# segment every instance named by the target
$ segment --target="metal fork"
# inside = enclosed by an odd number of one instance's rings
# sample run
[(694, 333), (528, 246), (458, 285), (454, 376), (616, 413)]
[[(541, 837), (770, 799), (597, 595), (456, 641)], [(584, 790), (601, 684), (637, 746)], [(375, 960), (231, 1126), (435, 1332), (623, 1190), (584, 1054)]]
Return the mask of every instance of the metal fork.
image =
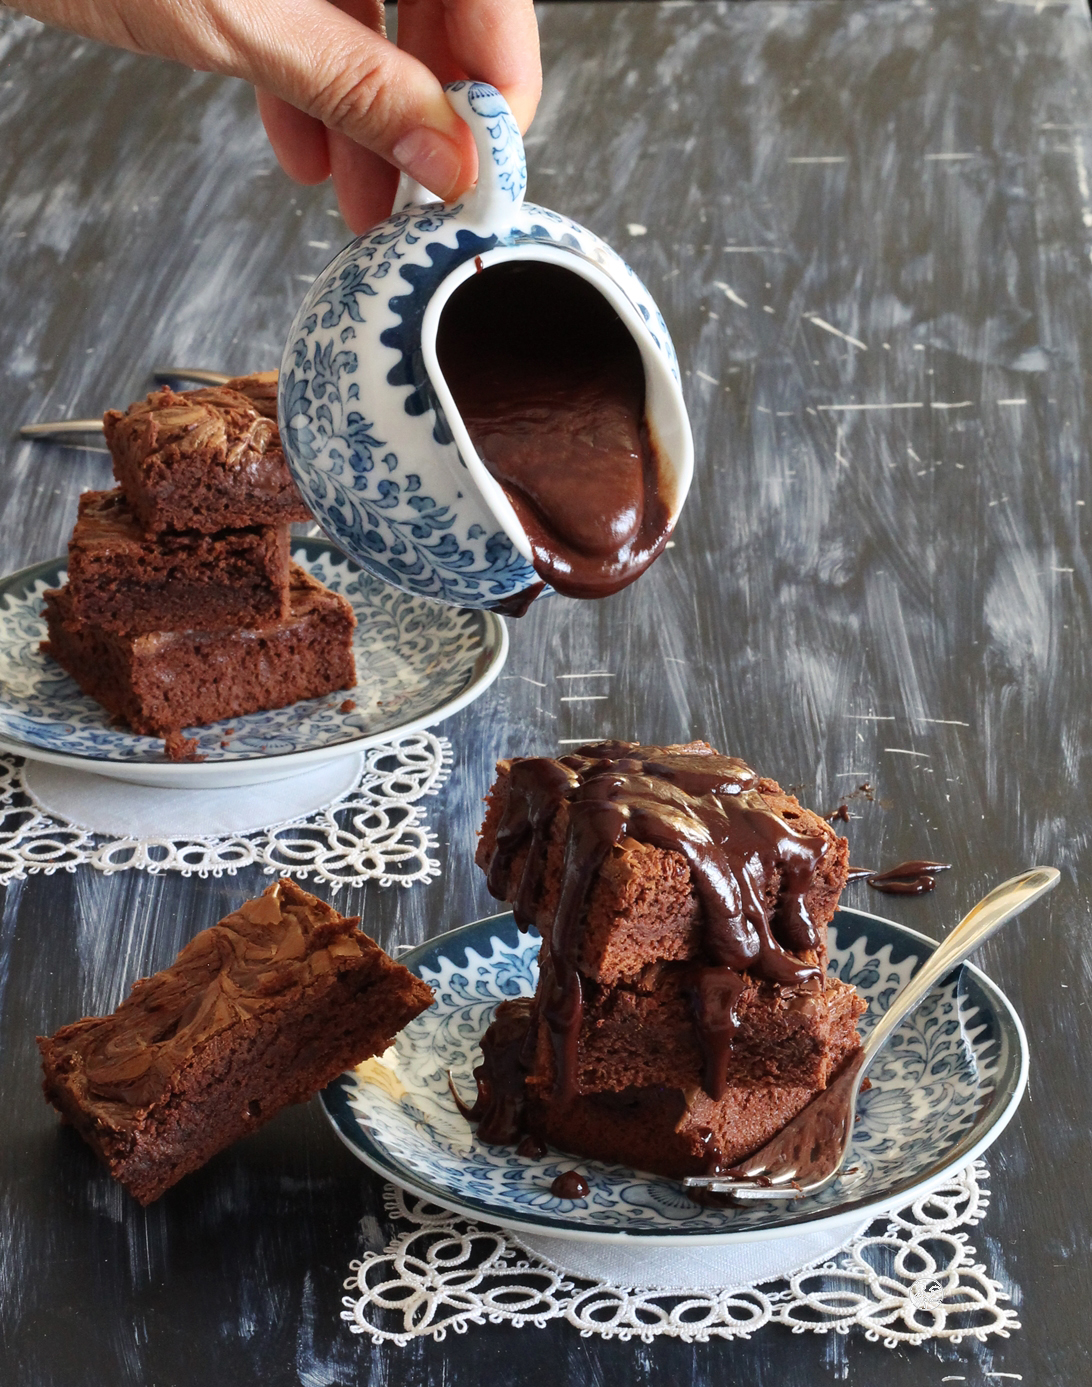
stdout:
[[(74, 419), (59, 421), (45, 421), (22, 425), (19, 430), (19, 436), (26, 438), (45, 438), (84, 433), (103, 433), (102, 421), (100, 417), (89, 419)], [(231, 378), (228, 374), (197, 368), (168, 368), (155, 369), (152, 376), (157, 383), (164, 383), (174, 380), (184, 380), (212, 386), (221, 385)]]
[(1057, 884), (1060, 874), (1055, 868), (1038, 867), (1002, 883), (974, 906), (895, 997), (854, 1058), (827, 1089), (821, 1092), (764, 1147), (719, 1175), (688, 1177), (681, 1182), (687, 1189), (731, 1196), (738, 1201), (796, 1199), (817, 1193), (835, 1179), (843, 1167), (850, 1145), (861, 1084), (871, 1063), (901, 1022), (918, 1006), (936, 982), (961, 963), (991, 935)]

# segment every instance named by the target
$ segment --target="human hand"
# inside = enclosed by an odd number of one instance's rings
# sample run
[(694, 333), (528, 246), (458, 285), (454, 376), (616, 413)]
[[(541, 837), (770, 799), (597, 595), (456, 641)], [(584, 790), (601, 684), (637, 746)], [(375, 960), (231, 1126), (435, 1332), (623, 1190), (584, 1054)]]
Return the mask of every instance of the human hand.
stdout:
[(382, 0), (109, 0), (15, 0), (19, 8), (37, 19), (135, 52), (169, 58), (193, 68), (244, 78), (257, 88), (261, 117), (278, 160), (291, 178), (315, 184), (332, 175), (343, 216), (352, 230), (360, 232), (389, 214), (400, 169), (447, 201), (464, 191), (477, 179), (476, 151), (468, 127), (451, 111), (441, 84), (469, 76), (498, 86), (522, 131), (531, 123), (541, 86), (536, 20), (530, 0), (400, 0), (397, 48), (384, 37)]

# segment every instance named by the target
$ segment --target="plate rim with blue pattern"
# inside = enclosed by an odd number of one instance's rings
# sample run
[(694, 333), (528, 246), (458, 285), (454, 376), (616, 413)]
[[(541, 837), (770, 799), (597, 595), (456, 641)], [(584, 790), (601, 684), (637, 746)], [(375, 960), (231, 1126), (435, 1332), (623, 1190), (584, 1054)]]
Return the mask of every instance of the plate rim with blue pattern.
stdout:
[[(358, 708), (342, 712), (339, 703), (353, 697), (353, 689), (296, 704), (289, 709), (246, 715), (186, 731), (198, 737), (203, 761), (171, 763), (163, 756), (162, 739), (140, 736), (114, 726), (105, 710), (77, 689), (76, 682), (34, 649), (38, 637), (45, 637), (45, 622), (29, 609), (38, 605), (41, 592), (64, 581), (66, 557), (43, 561), (0, 577), (0, 752), (133, 782), (169, 787), (215, 788), (290, 776), (433, 725), (477, 699), (501, 673), (510, 646), (505, 621), (488, 610), (457, 608), (401, 592), (362, 569), (327, 539), (293, 536), (291, 543), (292, 560), (337, 590), (343, 586), (358, 618), (357, 643), (358, 680), (361, 675), (360, 643), (366, 636), (362, 620), (369, 618), (381, 647), (397, 655), (399, 639), (419, 646), (425, 641), (458, 643), (466, 630), (475, 649), (464, 651), (457, 678), (430, 704), (427, 699), (408, 717), (376, 715)], [(269, 736), (264, 750), (257, 720), (285, 722), (290, 712), (302, 730), (313, 708), (325, 729), (315, 745), (284, 745), (285, 736)], [(224, 750), (224, 728), (235, 730)], [(69, 720), (61, 715), (62, 702), (73, 712)], [(380, 610), (390, 616), (388, 622), (376, 623)], [(31, 692), (14, 693), (16, 680)]]
[[(966, 962), (942, 979), (914, 1016), (924, 1016), (947, 988), (959, 1017), (959, 1034), (982, 1096), (965, 1130), (933, 1158), (918, 1160), (903, 1176), (870, 1182), (866, 1175), (851, 1190), (839, 1189), (845, 1176), (825, 1193), (787, 1206), (781, 1201), (729, 1210), (708, 1210), (689, 1205), (678, 1227), (631, 1226), (628, 1208), (610, 1208), (609, 1199), (631, 1199), (634, 1189), (652, 1193), (660, 1186), (686, 1199), (676, 1182), (551, 1151), (541, 1162), (516, 1157), (512, 1149), (481, 1144), (466, 1126), (467, 1144), (479, 1166), (496, 1163), (505, 1199), (470, 1196), (439, 1176), (412, 1167), (391, 1148), (405, 1137), (438, 1148), (435, 1129), (412, 1097), (397, 1108), (372, 1084), (367, 1091), (371, 1116), (377, 1104), (386, 1104), (387, 1137), (365, 1128), (360, 1113), (365, 1086), (356, 1070), (339, 1076), (320, 1095), (324, 1111), (340, 1140), (373, 1171), (413, 1194), (467, 1218), (521, 1232), (584, 1241), (650, 1246), (703, 1246), (778, 1238), (853, 1221), (859, 1224), (920, 1198), (982, 1153), (1004, 1130), (1019, 1104), (1027, 1083), (1028, 1053), (1025, 1033), (1018, 1015), (1001, 989), (976, 967)], [(838, 909), (830, 928), (832, 971), (868, 980), (877, 959), (905, 974), (875, 994), (881, 1007), (939, 943), (912, 928), (871, 913), (845, 907)], [(520, 937), (510, 911), (469, 923), (433, 938), (401, 956), (400, 962), (428, 981), (469, 972), (498, 963), (497, 939), (509, 953), (523, 938), (526, 949), (537, 949), (537, 933)], [(551, 1176), (577, 1163), (592, 1185), (590, 1200), (602, 1195), (600, 1211), (586, 1201), (563, 1201), (544, 1197)], [(904, 1022), (872, 1066), (874, 1104), (885, 1103), (882, 1070), (913, 1017)], [(437, 1028), (441, 1013), (433, 1005), (395, 1039), (394, 1056), (412, 1028)], [(846, 957), (863, 936), (873, 959)], [(868, 1093), (862, 1095), (863, 1141), (868, 1142)], [(986, 1088), (982, 1076), (991, 1049), (998, 1054)], [(514, 994), (510, 977), (490, 1001)], [(932, 1086), (920, 1083), (906, 1092), (915, 1100)], [(962, 1023), (965, 1014), (976, 1021), (972, 1036)], [(459, 1080), (468, 1098), (474, 1091), (463, 1074)], [(390, 1061), (388, 1057), (367, 1062), (361, 1069)], [(473, 987), (483, 997), (481, 977)]]

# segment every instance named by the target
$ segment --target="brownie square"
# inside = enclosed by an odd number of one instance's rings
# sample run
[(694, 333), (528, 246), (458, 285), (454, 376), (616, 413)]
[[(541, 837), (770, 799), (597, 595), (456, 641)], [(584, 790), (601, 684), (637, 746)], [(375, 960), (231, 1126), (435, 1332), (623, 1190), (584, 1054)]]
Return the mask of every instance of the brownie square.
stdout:
[[(721, 1167), (728, 1167), (765, 1145), (817, 1095), (816, 1085), (777, 1081), (760, 1085), (731, 1080), (719, 1100), (711, 1098), (700, 1086), (662, 1085), (576, 1095), (567, 1102), (554, 1102), (529, 1086), (527, 1126), (541, 1139), (559, 1149), (606, 1162), (622, 1164), (675, 1179), (708, 1173), (712, 1151)], [(854, 1014), (848, 1025), (848, 1039), (840, 1037), (832, 1056), (832, 1075), (859, 1046), (853, 1025)]]
[(179, 393), (164, 387), (122, 412), (109, 410), (104, 417), (104, 433), (113, 458), (114, 473), (140, 526), (148, 535), (191, 530), (212, 533), (228, 528), (308, 522), (313, 518), (299, 494), (282, 450), (276, 419), (276, 372), (235, 379), (230, 385)]
[(356, 621), (351, 606), (296, 565), (290, 565), (289, 616), (264, 626), (224, 631), (167, 630), (138, 634), (113, 632), (78, 620), (68, 586), (44, 594), (48, 637), (41, 647), (74, 678), (82, 690), (139, 733), (162, 736), (190, 727), (270, 709), (352, 687), (357, 682), (351, 640)]
[(739, 1028), (716, 1097), (708, 1092), (704, 1061), (693, 1020), (677, 983), (636, 998), (623, 988), (592, 992), (578, 1042), (577, 1089), (570, 1098), (556, 1098), (554, 1045), (544, 1022), (535, 1017), (534, 1057), (527, 1078), (528, 1128), (555, 1147), (610, 1162), (618, 1162), (676, 1178), (701, 1173), (713, 1147), (725, 1166), (761, 1147), (825, 1087), (860, 1044), (855, 1026), (866, 1005), (852, 986), (830, 978), (822, 988), (795, 994), (779, 987), (750, 987), (739, 1006)]
[(168, 968), (135, 983), (128, 998), (111, 1016), (83, 1018), (38, 1041), (43, 1063), (45, 1096), (92, 1148), (115, 1178), (144, 1206), (237, 1139), (263, 1125), (288, 1104), (305, 1101), (344, 1070), (386, 1049), (398, 1031), (432, 1003), (432, 990), (357, 928), (358, 918), (345, 916), (285, 878), (192, 940)]
[[(580, 1092), (619, 1091), (631, 1086), (680, 1085), (690, 1087), (703, 1085), (704, 1056), (689, 994), (692, 967), (671, 963), (663, 967), (656, 985), (646, 992), (624, 987), (605, 988), (586, 981), (584, 989), (584, 1020), (578, 1039), (576, 1086)], [(726, 1082), (757, 1085), (772, 1084), (807, 1086), (817, 1090), (827, 1086), (837, 1059), (835, 1032), (846, 1014), (855, 1018), (863, 1008), (856, 990), (839, 980), (792, 989), (749, 981), (736, 1003), (737, 1026), (725, 1068)], [(536, 1071), (553, 1079), (548, 1030), (541, 1026)]]
[[(629, 839), (610, 852), (598, 871), (588, 897), (578, 966), (583, 974), (601, 984), (629, 983), (653, 961), (694, 959), (700, 949), (700, 909), (686, 862), (679, 854)], [(771, 778), (759, 777), (756, 788), (767, 808), (801, 833), (825, 839), (828, 845), (804, 894), (806, 907), (821, 933), (833, 917), (848, 871), (849, 843), (834, 832), (829, 823), (800, 804)], [(549, 939), (557, 907), (570, 821), (568, 801), (562, 799), (549, 827), (545, 856), (538, 869), (528, 873), (531, 893), (524, 904), (545, 939)], [(496, 780), (486, 796), (487, 813), (480, 832), (475, 862), (487, 873), (496, 853), (497, 839), (513, 796), (513, 771), (519, 759), (500, 760)], [(515, 903), (527, 862), (527, 850), (518, 851), (504, 877), (490, 876), (489, 889), (501, 899)], [(764, 883), (766, 908), (773, 911), (784, 886), (782, 873), (774, 871)], [(703, 742), (678, 749), (697, 757), (711, 754)], [(825, 942), (809, 960), (826, 969)]]
[(109, 492), (86, 492), (80, 496), (78, 518), (69, 545), (68, 570), (70, 601), (75, 619), (115, 632), (139, 633), (186, 628), (209, 630), (274, 622), (288, 615), (289, 531), (287, 525), (268, 525), (215, 533), (165, 533), (156, 540), (145, 539), (119, 488)]

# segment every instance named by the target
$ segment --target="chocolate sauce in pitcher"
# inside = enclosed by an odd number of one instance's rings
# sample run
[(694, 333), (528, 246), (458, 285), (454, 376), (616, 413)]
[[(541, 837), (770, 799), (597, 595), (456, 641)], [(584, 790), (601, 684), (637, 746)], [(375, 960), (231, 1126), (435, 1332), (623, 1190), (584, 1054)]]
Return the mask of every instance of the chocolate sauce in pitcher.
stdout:
[(502, 486), (530, 540), (535, 571), (561, 594), (584, 598), (608, 596), (634, 581), (663, 549), (671, 530), (671, 496), (645, 414), (645, 374), (640, 352), (629, 330), (599, 290), (570, 270), (540, 262), (514, 261), (484, 268), (457, 288), (442, 311), (436, 342), (439, 365), (482, 463)]

